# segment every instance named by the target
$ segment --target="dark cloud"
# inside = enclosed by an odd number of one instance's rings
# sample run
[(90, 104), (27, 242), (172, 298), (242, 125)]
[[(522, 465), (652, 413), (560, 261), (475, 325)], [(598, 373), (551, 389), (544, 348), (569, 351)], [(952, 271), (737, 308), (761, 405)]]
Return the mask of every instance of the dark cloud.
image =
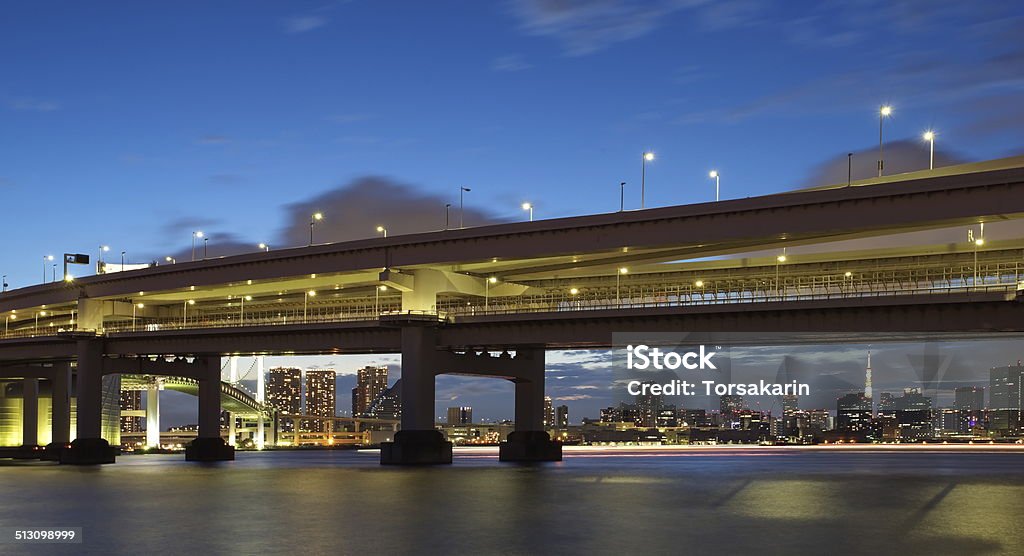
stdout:
[[(445, 224), (445, 203), (451, 203), (450, 224), (453, 228), (459, 225), (458, 197), (446, 198), (439, 195), (427, 193), (414, 186), (381, 177), (367, 176), (308, 200), (286, 205), (287, 223), (278, 240), (279, 245), (308, 245), (310, 216), (317, 212), (323, 213), (324, 219), (316, 224), (315, 239), (317, 243), (342, 241), (373, 237), (377, 226), (386, 226), (390, 235), (409, 234), (443, 229)], [(464, 222), (467, 227), (500, 222), (492, 213), (466, 206)]]

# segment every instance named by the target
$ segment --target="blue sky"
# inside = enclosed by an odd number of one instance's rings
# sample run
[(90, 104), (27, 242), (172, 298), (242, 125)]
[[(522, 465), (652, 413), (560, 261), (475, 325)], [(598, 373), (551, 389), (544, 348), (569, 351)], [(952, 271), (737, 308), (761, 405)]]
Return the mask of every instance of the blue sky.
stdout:
[[(715, 192), (707, 170), (721, 171), (723, 198), (764, 194), (829, 180), (828, 163), (853, 151), (866, 172), (873, 168), (878, 105), (891, 102), (896, 112), (886, 124), (886, 141), (901, 141), (910, 169), (922, 163), (921, 131), (936, 128), (940, 161), (985, 159), (1024, 153), (1024, 6), (1008, 2), (900, 1), (872, 0), (769, 3), (740, 0), (510, 0), (490, 2), (350, 2), (5, 2), (0, 20), (0, 202), (9, 239), (0, 250), (0, 271), (14, 288), (39, 282), (41, 256), (73, 251), (94, 254), (101, 243), (139, 262), (187, 251), (193, 229), (210, 233), (212, 256), (264, 241), (285, 246), (303, 230), (295, 211), (351, 192), (373, 194), (381, 183), (400, 184), (412, 196), (456, 203), (460, 184), (474, 188), (465, 201), (479, 222), (524, 218), (519, 203), (534, 202), (537, 219), (617, 210), (618, 182), (627, 181), (627, 208), (639, 206), (640, 154), (647, 149), (658, 154), (647, 173), (647, 206), (712, 200)], [(372, 236), (371, 221), (388, 223), (389, 208), (401, 209), (405, 196), (389, 194), (359, 226), (337, 220), (324, 228), (323, 241)], [(438, 226), (441, 214), (420, 221), (404, 218), (392, 234)]]

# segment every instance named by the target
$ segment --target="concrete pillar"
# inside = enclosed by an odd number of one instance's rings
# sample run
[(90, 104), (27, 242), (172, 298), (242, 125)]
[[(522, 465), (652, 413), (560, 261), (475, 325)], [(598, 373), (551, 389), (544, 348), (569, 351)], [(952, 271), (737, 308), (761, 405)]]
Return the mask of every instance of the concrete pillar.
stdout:
[(159, 449), (161, 445), (160, 428), (159, 384), (153, 384), (147, 389), (146, 396), (146, 448)]
[(37, 378), (31, 378), (25, 377), (22, 382), (23, 418), (22, 416), (23, 438), (22, 445), (23, 449), (33, 451), (37, 449), (38, 445), (38, 423), (39, 409), (38, 405), (39, 383)]
[(227, 412), (228, 430), (228, 444), (233, 447), (237, 445), (237, 437), (236, 418), (234, 414), (230, 412)]
[(434, 425), (434, 396), (436, 368), (436, 327), (407, 323), (402, 328), (401, 342), (402, 354), (402, 430), (394, 435), (394, 441), (381, 444), (381, 464), (440, 464), (452, 462), (452, 445)]
[(76, 420), (77, 434), (69, 449), (62, 451), (60, 458), (61, 464), (81, 464), (85, 465), (111, 463), (115, 462), (115, 450), (102, 436), (102, 403), (103, 389), (102, 385), (103, 343), (102, 339), (92, 338), (78, 340), (77, 345), (76, 395), (77, 405)]
[(552, 441), (548, 433), (543, 430), (543, 421), (545, 378), (545, 354), (543, 349), (517, 349), (516, 359), (521, 360), (524, 368), (520, 377), (515, 379), (515, 429), (499, 447), (499, 461), (526, 462), (562, 461), (562, 447), (560, 442)]
[(264, 417), (262, 413), (257, 417), (257, 430), (256, 434), (255, 445), (258, 450), (262, 450), (266, 447), (265, 430), (265, 426)]
[(226, 444), (220, 435), (220, 377), (221, 363), (219, 357), (212, 356), (203, 358), (197, 358), (196, 363), (199, 367), (199, 398), (198, 437), (187, 446), (185, 455), (187, 461), (225, 461), (234, 459), (234, 448)]
[(70, 418), (71, 414), (70, 404), (71, 371), (69, 362), (61, 362), (54, 364), (51, 377), (51, 442), (47, 447), (42, 459), (58, 461), (62, 450), (70, 444)]
[(105, 311), (103, 301), (89, 298), (79, 298), (77, 305), (77, 328), (80, 330), (93, 330), (98, 332), (102, 331), (103, 323), (103, 318)]

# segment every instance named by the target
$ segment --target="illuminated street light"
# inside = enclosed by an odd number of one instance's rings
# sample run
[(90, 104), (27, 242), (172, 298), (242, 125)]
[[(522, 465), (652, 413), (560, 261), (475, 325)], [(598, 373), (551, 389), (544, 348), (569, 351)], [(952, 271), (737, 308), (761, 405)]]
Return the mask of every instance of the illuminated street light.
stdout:
[(266, 252), (269, 252), (270, 248), (269, 244), (263, 243), (262, 242), (258, 244), (258, 247)]
[(311, 215), (310, 222), (310, 230), (309, 245), (312, 246), (314, 241), (313, 233), (315, 224), (319, 221), (323, 219), (323, 214), (320, 212), (316, 212)]
[(252, 301), (253, 297), (250, 295), (245, 295), (240, 297), (240, 322), (244, 324), (244, 313), (245, 301)]
[(496, 277), (492, 276), (485, 280), (485, 307), (489, 307), (489, 288), (491, 284), (496, 284), (498, 280)]
[(183, 327), (187, 325), (187, 313), (188, 307), (195, 304), (195, 300), (190, 299), (185, 301), (183, 305)]
[(569, 290), (570, 295), (576, 295), (579, 293), (579, 289), (574, 287)]
[(709, 177), (715, 179), (716, 183), (716, 202), (719, 201), (720, 179), (719, 173), (715, 170), (709, 171)]
[(54, 259), (53, 255), (45, 255), (47, 256), (43, 256), (43, 283), (46, 283), (46, 268), (47, 264), (49, 261), (53, 261)]
[(16, 320), (16, 314), (5, 315), (5, 329), (4, 333), (5, 337), (8, 333), (9, 329), (9, 322)]
[(170, 256), (166, 256), (168, 257), (165, 257), (165, 261), (172, 264), (176, 264), (176, 259)]
[(388, 290), (386, 285), (381, 285), (375, 289), (375, 312), (379, 318), (380, 313), (379, 306), (379, 298), (380, 292)]
[(308, 301), (310, 297), (315, 297), (318, 293), (314, 290), (309, 290), (304, 293), (303, 321), (305, 323), (307, 319)]
[(106, 245), (102, 245), (98, 247), (97, 269), (102, 266), (103, 258), (103, 253), (109, 251), (110, 247)]
[(646, 163), (654, 160), (655, 156), (653, 152), (645, 151), (642, 155), (642, 168), (641, 191), (641, 209), (645, 208), (645, 179)]
[(702, 288), (704, 287), (704, 283), (702, 280), (698, 280), (693, 284), (698, 288)]
[(892, 114), (892, 107), (889, 105), (882, 105), (879, 110), (879, 148), (878, 171), (878, 177), (882, 177), (884, 165), (883, 150), (882, 129), (884, 119)]
[(132, 332), (136, 331), (136, 318), (137, 312), (136, 314), (137, 309), (142, 309), (146, 306), (142, 303), (133, 304), (132, 327)]
[(777, 256), (776, 273), (776, 279), (775, 283), (776, 289), (776, 296), (781, 298), (780, 272), (780, 265), (787, 261), (787, 257), (785, 253), (785, 247), (783, 253)]
[(194, 231), (192, 234), (192, 249), (191, 260), (195, 262), (196, 239), (205, 237), (203, 231)]
[(460, 187), (460, 229), (464, 227), (464, 193), (472, 190), (467, 187)]
[(375, 230), (379, 233), (383, 233), (382, 234), (385, 239), (387, 236), (387, 230), (385, 227), (381, 226), (377, 226)]
[(532, 205), (528, 203), (523, 203), (522, 206), (522, 210), (527, 211), (529, 211), (529, 220), (530, 222), (534, 221), (534, 205)]
[(930, 148), (929, 168), (930, 170), (934, 169), (934, 148), (935, 132), (931, 130), (927, 130), (923, 135), (923, 139), (929, 142)]

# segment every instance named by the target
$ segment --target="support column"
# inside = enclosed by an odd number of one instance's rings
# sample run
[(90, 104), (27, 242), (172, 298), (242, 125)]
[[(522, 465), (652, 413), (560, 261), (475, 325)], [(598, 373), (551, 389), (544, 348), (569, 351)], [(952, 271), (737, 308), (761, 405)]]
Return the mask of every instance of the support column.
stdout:
[(436, 342), (436, 327), (410, 322), (404, 324), (401, 331), (402, 355), (402, 407), (401, 430), (394, 435), (394, 441), (381, 443), (381, 464), (450, 464), (452, 460), (452, 445), (434, 425), (434, 395), (436, 366), (435, 362)]
[(151, 385), (147, 390), (146, 395), (146, 447), (150, 449), (157, 449), (161, 448), (160, 421), (159, 390), (159, 383)]
[(197, 364), (205, 367), (200, 371), (199, 388), (199, 423), (198, 437), (187, 446), (185, 454), (187, 461), (225, 461), (234, 460), (234, 448), (226, 444), (220, 435), (220, 375), (221, 363), (219, 357), (197, 358)]
[(38, 379), (34, 377), (27, 377), (22, 380), (22, 435), (23, 439), (21, 448), (22, 454), (18, 457), (33, 458), (39, 457), (41, 450), (38, 444), (38, 421), (39, 409), (38, 405), (39, 383)]
[(71, 376), (70, 365), (67, 361), (54, 364), (51, 377), (51, 442), (47, 446), (41, 459), (53, 461), (58, 461), (62, 450), (70, 446), (70, 390)]
[(102, 436), (102, 398), (103, 394), (102, 381), (103, 346), (102, 339), (78, 339), (77, 352), (77, 375), (76, 390), (77, 410), (76, 415), (77, 435), (70, 448), (61, 451), (60, 460), (61, 464), (91, 465), (96, 464), (115, 463), (115, 450)]
[(545, 384), (545, 354), (543, 349), (519, 349), (516, 354), (516, 359), (523, 358), (525, 369), (521, 377), (512, 380), (515, 384), (515, 429), (499, 447), (499, 461), (524, 462), (562, 461), (562, 446), (560, 442), (552, 441), (549, 435), (543, 428), (544, 392)]
[(237, 437), (236, 418), (234, 414), (230, 412), (227, 412), (228, 428), (228, 438), (227, 443), (234, 448), (237, 444)]

